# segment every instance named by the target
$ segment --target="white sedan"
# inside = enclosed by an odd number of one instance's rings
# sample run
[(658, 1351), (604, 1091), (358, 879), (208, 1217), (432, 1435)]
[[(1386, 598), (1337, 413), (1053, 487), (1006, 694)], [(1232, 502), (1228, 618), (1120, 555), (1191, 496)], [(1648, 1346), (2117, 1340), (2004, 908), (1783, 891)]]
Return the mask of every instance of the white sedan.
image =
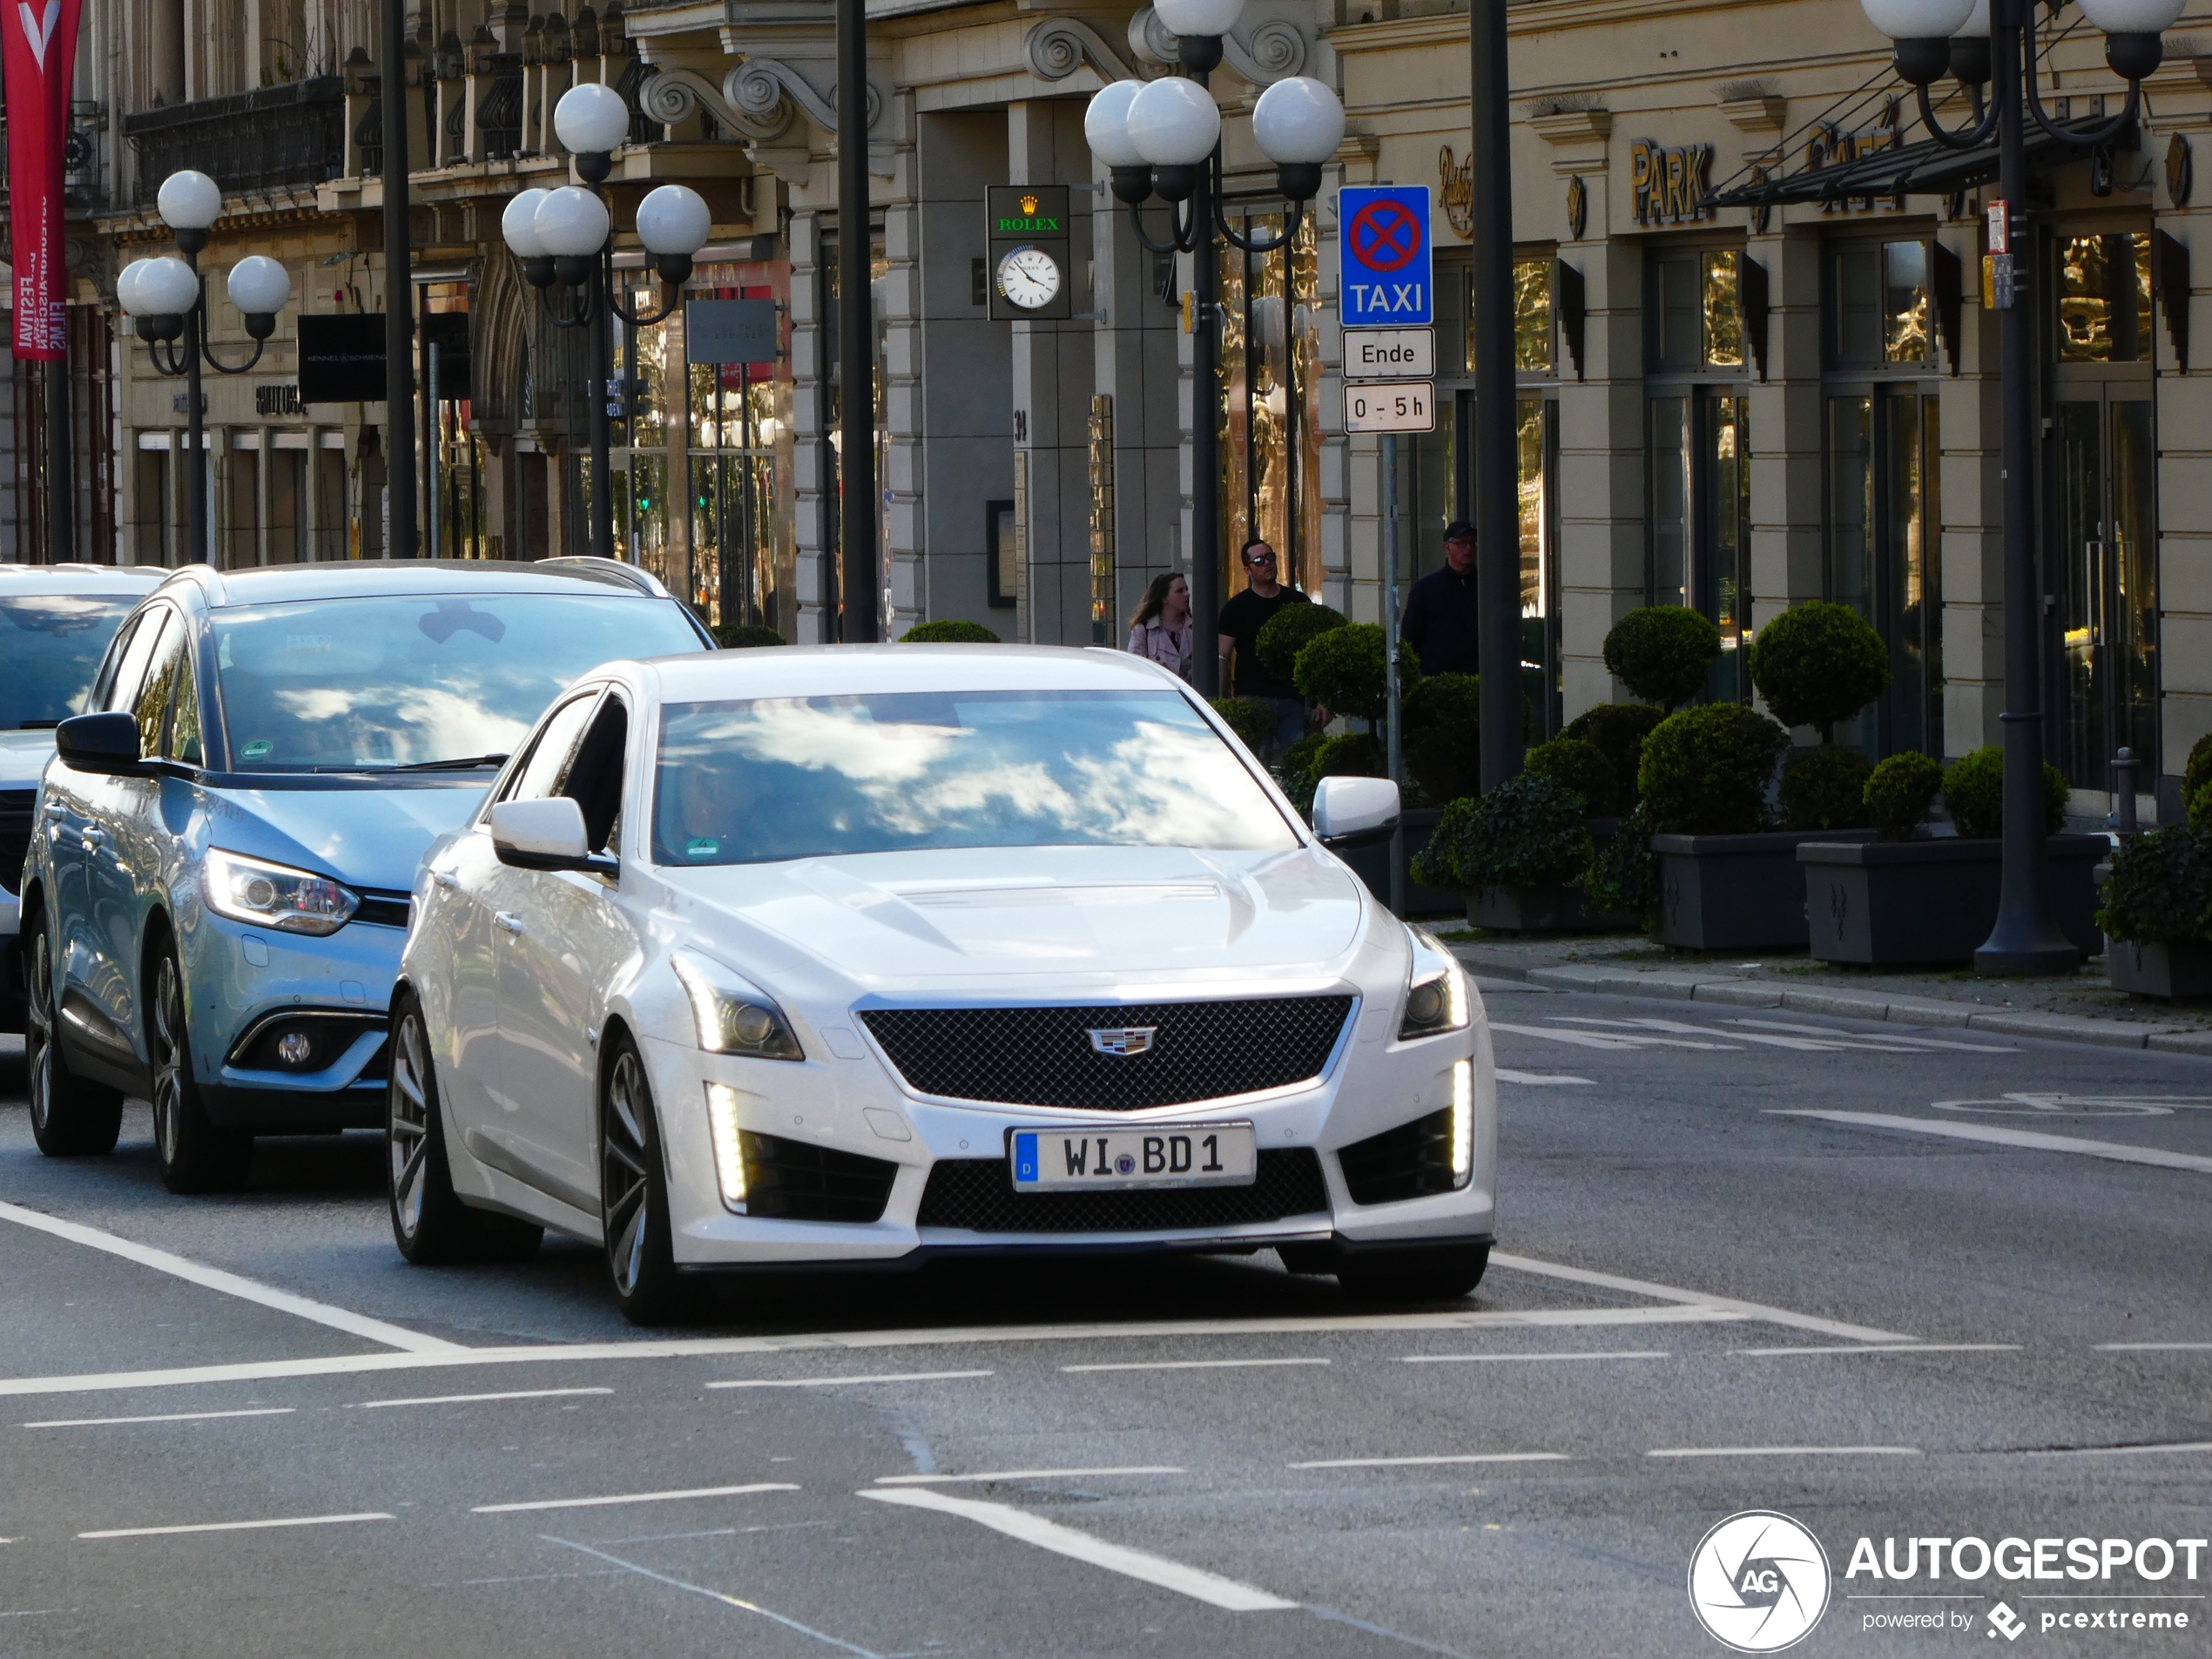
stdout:
[(1380, 906), (1325, 843), (1384, 834), (1399, 813), (1395, 786), (1372, 779), (1325, 780), (1310, 830), (1215, 713), (1164, 669), (1122, 652), (1001, 647), (898, 646), (754, 651), (605, 665), (570, 688), (520, 747), (475, 819), (426, 854), (392, 1010), (388, 1192), (398, 1247), (415, 1263), (528, 1252), (548, 1227), (604, 1246), (617, 1300), (639, 1323), (676, 1314), (691, 1273), (898, 1263), (992, 1251), (1278, 1251), (1286, 1264), (1372, 1296), (1459, 1297), (1480, 1281), (1494, 1232), (1495, 1087), (1487, 1026), (1475, 990), (1447, 951)]

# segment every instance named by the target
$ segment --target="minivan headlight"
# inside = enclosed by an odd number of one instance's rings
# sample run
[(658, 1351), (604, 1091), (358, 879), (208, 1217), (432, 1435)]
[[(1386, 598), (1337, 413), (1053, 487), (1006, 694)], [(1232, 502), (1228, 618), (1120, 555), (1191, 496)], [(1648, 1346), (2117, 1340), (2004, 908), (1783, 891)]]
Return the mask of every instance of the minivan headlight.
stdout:
[(671, 954), (671, 964), (691, 1005), (698, 1046), (706, 1052), (793, 1061), (804, 1060), (804, 1054), (779, 1007), (766, 994), (718, 962), (678, 952)]
[(319, 936), (331, 934), (345, 925), (359, 907), (359, 896), (342, 884), (323, 875), (212, 847), (206, 854), (202, 867), (202, 895), (209, 909), (231, 920), (291, 933)]
[(1470, 1003), (1465, 974), (1457, 962), (1426, 933), (1408, 927), (1413, 955), (1399, 1038), (1401, 1042), (1432, 1036), (1465, 1028), (1470, 1021)]

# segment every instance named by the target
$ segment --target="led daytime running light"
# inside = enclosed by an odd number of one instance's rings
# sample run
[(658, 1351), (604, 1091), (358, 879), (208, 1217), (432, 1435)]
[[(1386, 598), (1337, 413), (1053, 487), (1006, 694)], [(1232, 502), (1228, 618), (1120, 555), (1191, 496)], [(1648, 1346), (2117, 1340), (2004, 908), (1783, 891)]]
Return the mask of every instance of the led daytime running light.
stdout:
[(738, 1122), (738, 1092), (728, 1085), (709, 1082), (705, 1087), (718, 1184), (725, 1206), (733, 1213), (745, 1213), (748, 1185)]
[(1452, 1075), (1451, 1168), (1455, 1188), (1467, 1185), (1473, 1173), (1474, 1093), (1472, 1061), (1464, 1059), (1454, 1063)]

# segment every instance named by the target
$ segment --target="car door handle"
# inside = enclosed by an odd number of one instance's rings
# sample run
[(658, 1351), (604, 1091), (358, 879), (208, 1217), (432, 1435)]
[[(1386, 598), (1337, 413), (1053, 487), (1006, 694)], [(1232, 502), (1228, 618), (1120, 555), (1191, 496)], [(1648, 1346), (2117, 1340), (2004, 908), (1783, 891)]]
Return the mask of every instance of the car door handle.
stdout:
[(57, 821), (66, 817), (66, 808), (58, 802), (48, 802), (43, 806), (42, 810), (44, 816), (50, 819)]
[(523, 934), (525, 928), (520, 918), (512, 913), (496, 912), (494, 920), (501, 928), (516, 935)]
[(80, 832), (80, 840), (85, 846), (97, 849), (104, 846), (108, 839), (106, 833), (97, 826), (87, 826)]
[(434, 881), (441, 887), (450, 890), (456, 887), (456, 878), (447, 871), (433, 870), (432, 874)]

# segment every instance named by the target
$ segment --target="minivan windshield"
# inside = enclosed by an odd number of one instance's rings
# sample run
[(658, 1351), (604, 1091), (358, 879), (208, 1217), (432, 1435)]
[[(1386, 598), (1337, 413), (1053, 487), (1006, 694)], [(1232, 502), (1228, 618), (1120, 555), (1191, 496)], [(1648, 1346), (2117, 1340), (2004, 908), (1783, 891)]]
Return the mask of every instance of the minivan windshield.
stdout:
[(556, 694), (582, 674), (607, 661), (699, 651), (701, 639), (673, 601), (631, 595), (468, 594), (335, 598), (214, 611), (211, 624), (232, 769), (243, 772), (371, 771), (505, 756)]
[(142, 595), (136, 593), (16, 595), (0, 597), (0, 730), (47, 727), (83, 711), (83, 701), (108, 644)]
[(1285, 851), (1298, 845), (1293, 829), (1242, 762), (1179, 693), (1166, 690), (914, 692), (669, 704), (663, 708), (653, 814), (654, 860), (664, 866), (716, 866), (919, 849), (1076, 846), (1175, 846), (1211, 850)]

